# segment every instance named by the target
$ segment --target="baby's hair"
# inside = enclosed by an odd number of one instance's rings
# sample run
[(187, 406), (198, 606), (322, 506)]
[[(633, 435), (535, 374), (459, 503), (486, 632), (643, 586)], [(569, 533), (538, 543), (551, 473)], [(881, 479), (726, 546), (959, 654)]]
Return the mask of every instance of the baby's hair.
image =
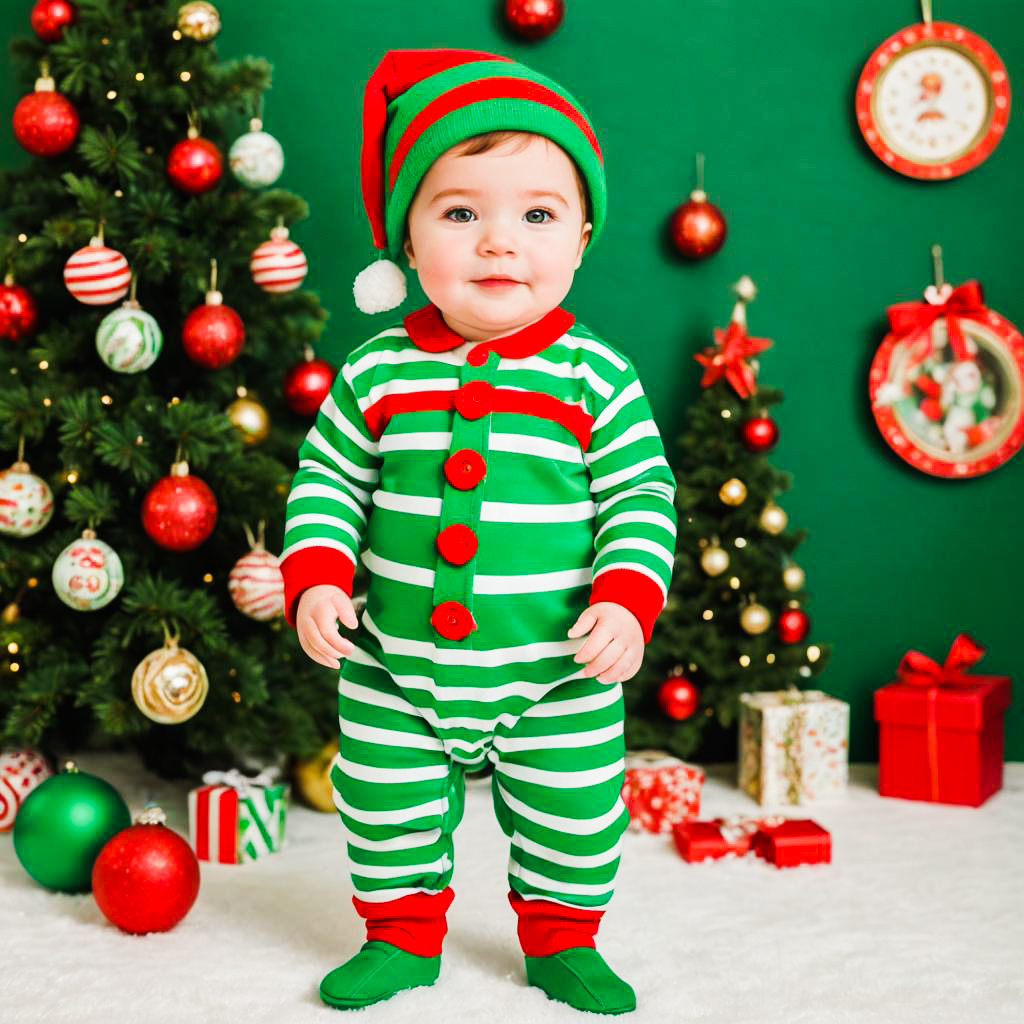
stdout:
[[(519, 143), (512, 152), (519, 152), (526, 148), (536, 133), (514, 130), (495, 130), (475, 135), (453, 146), (451, 150), (459, 156), (471, 156), (487, 152), (508, 141), (515, 139)], [(588, 191), (575, 160), (568, 153), (576, 179), (581, 205), (584, 211), (584, 223), (590, 222), (592, 218)], [(409, 240), (408, 219), (406, 219), (404, 230), (405, 240)], [(410, 203), (410, 208), (419, 191), (419, 185)], [(553, 142), (545, 136), (538, 136), (546, 142)]]

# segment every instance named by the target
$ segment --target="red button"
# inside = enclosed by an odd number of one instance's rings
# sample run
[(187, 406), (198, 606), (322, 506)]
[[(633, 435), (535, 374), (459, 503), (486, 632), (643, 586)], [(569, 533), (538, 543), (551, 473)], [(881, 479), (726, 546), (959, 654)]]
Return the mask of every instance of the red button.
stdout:
[(491, 412), (493, 407), (493, 386), (484, 381), (473, 381), (464, 385), (455, 392), (454, 403), (456, 409), (465, 419), (477, 419)]
[(453, 601), (446, 601), (436, 606), (431, 616), (431, 623), (437, 632), (446, 639), (461, 640), (478, 628), (469, 610), (459, 602)]
[(444, 558), (449, 562), (456, 565), (463, 565), (470, 561), (476, 553), (478, 548), (478, 541), (475, 533), (471, 528), (463, 524), (454, 524), (441, 531), (437, 538), (437, 547)]
[(486, 363), (489, 356), (489, 350), (485, 347), (481, 345), (476, 347), (469, 352), (467, 356), (467, 362), (474, 367), (479, 367)]
[(466, 490), (472, 489), (483, 479), (486, 472), (486, 462), (479, 452), (471, 449), (462, 449), (449, 456), (444, 465), (444, 471), (447, 478), (452, 485), (459, 489)]

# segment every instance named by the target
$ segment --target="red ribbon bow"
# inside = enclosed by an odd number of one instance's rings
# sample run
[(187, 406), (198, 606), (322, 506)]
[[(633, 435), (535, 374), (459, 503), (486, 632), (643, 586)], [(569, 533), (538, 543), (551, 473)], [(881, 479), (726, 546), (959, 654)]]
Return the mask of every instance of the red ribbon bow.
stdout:
[(940, 687), (970, 685), (988, 682), (995, 678), (990, 676), (970, 676), (967, 671), (984, 656), (987, 650), (966, 634), (961, 633), (955, 639), (942, 666), (933, 659), (916, 650), (910, 650), (902, 657), (899, 669), (900, 682), (913, 686), (927, 687), (927, 743), (931, 799), (936, 802), (939, 798), (939, 769), (936, 703)]
[(957, 361), (972, 359), (958, 317), (980, 318), (986, 311), (982, 286), (977, 280), (970, 280), (952, 291), (942, 304), (914, 302), (900, 303), (887, 309), (892, 333), (899, 340), (909, 345), (924, 331), (927, 335), (911, 354), (910, 367), (915, 366), (925, 360), (932, 351), (931, 327), (940, 316), (946, 319), (949, 340)]
[(714, 328), (716, 347), (709, 347), (695, 357), (706, 369), (700, 386), (707, 388), (724, 375), (741, 398), (749, 398), (756, 390), (756, 374), (743, 360), (773, 346), (773, 341), (766, 339), (749, 337), (743, 324), (731, 321), (726, 331)]

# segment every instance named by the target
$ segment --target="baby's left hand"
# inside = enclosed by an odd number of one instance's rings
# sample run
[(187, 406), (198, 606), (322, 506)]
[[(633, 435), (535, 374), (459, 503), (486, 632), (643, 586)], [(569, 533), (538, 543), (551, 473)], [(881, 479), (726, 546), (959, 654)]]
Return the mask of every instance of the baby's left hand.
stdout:
[(645, 644), (642, 628), (634, 615), (623, 606), (612, 602), (598, 602), (586, 609), (568, 633), (569, 637), (578, 637), (590, 632), (590, 636), (575, 656), (575, 661), (588, 664), (583, 675), (587, 677), (597, 676), (600, 683), (610, 684), (624, 681), (633, 677), (641, 666)]

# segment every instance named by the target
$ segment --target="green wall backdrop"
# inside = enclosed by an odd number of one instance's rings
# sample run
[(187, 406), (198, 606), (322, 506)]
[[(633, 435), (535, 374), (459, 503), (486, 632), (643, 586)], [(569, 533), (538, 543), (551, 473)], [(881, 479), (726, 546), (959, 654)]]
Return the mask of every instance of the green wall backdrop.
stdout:
[[(791, 0), (767, 5), (735, 0), (652, 0), (636, 6), (605, 0), (571, 0), (563, 29), (542, 43), (526, 44), (507, 34), (492, 0), (377, 0), (367, 3), (314, 0), (297, 6), (261, 0), (216, 0), (225, 24), (216, 44), (223, 59), (259, 54), (275, 65), (274, 86), (265, 99), (264, 124), (284, 145), (287, 163), (281, 184), (308, 199), (312, 215), (292, 231), (312, 262), (308, 280), (332, 314), (320, 352), (338, 361), (395, 313), (366, 317), (352, 305), (351, 280), (375, 256), (358, 186), (362, 86), (386, 49), (456, 47), (504, 52), (559, 80), (588, 109), (604, 151), (609, 185), (609, 219), (603, 238), (584, 262), (565, 305), (584, 323), (631, 355), (644, 382), (672, 459), (686, 409), (699, 391), (695, 353), (729, 317), (732, 282), (749, 272), (761, 291), (749, 314), (751, 332), (777, 342), (762, 360), (761, 381), (788, 394), (777, 415), (783, 437), (771, 461), (794, 475), (794, 489), (781, 499), (793, 525), (809, 528), (811, 538), (796, 552), (813, 595), (811, 639), (835, 644), (834, 662), (822, 680), (828, 690), (852, 703), (852, 759), (877, 758), (872, 692), (892, 678), (902, 653), (913, 646), (942, 660), (957, 632), (967, 631), (990, 649), (978, 670), (1014, 675), (1019, 694), (1007, 720), (1008, 759), (1024, 760), (1024, 698), (1021, 687), (1024, 454), (978, 480), (946, 482), (913, 470), (890, 452), (874, 425), (867, 397), (867, 369), (886, 328), (885, 306), (918, 298), (931, 279), (930, 244), (942, 244), (948, 281), (981, 280), (990, 306), (1024, 328), (1024, 283), (1019, 255), (1024, 218), (1024, 8), (1014, 0), (937, 0), (935, 19), (958, 22), (990, 41), (1005, 62), (1016, 93), (1007, 137), (985, 164), (952, 182), (920, 183), (888, 171), (863, 144), (853, 116), (853, 91), (863, 65), (882, 39), (922, 18), (916, 0), (867, 0), (846, 4)], [(706, 153), (706, 189), (727, 215), (730, 231), (724, 250), (700, 265), (681, 263), (664, 242), (664, 220), (693, 187), (695, 152)], [(31, 0), (5, 0), (0, 9), (0, 37), (27, 33)], [(0, 162), (18, 167), (28, 160), (7, 128), (0, 139)], [(9, 66), (0, 80), (6, 124), (21, 93)], [(426, 301), (415, 287), (402, 313)]]

